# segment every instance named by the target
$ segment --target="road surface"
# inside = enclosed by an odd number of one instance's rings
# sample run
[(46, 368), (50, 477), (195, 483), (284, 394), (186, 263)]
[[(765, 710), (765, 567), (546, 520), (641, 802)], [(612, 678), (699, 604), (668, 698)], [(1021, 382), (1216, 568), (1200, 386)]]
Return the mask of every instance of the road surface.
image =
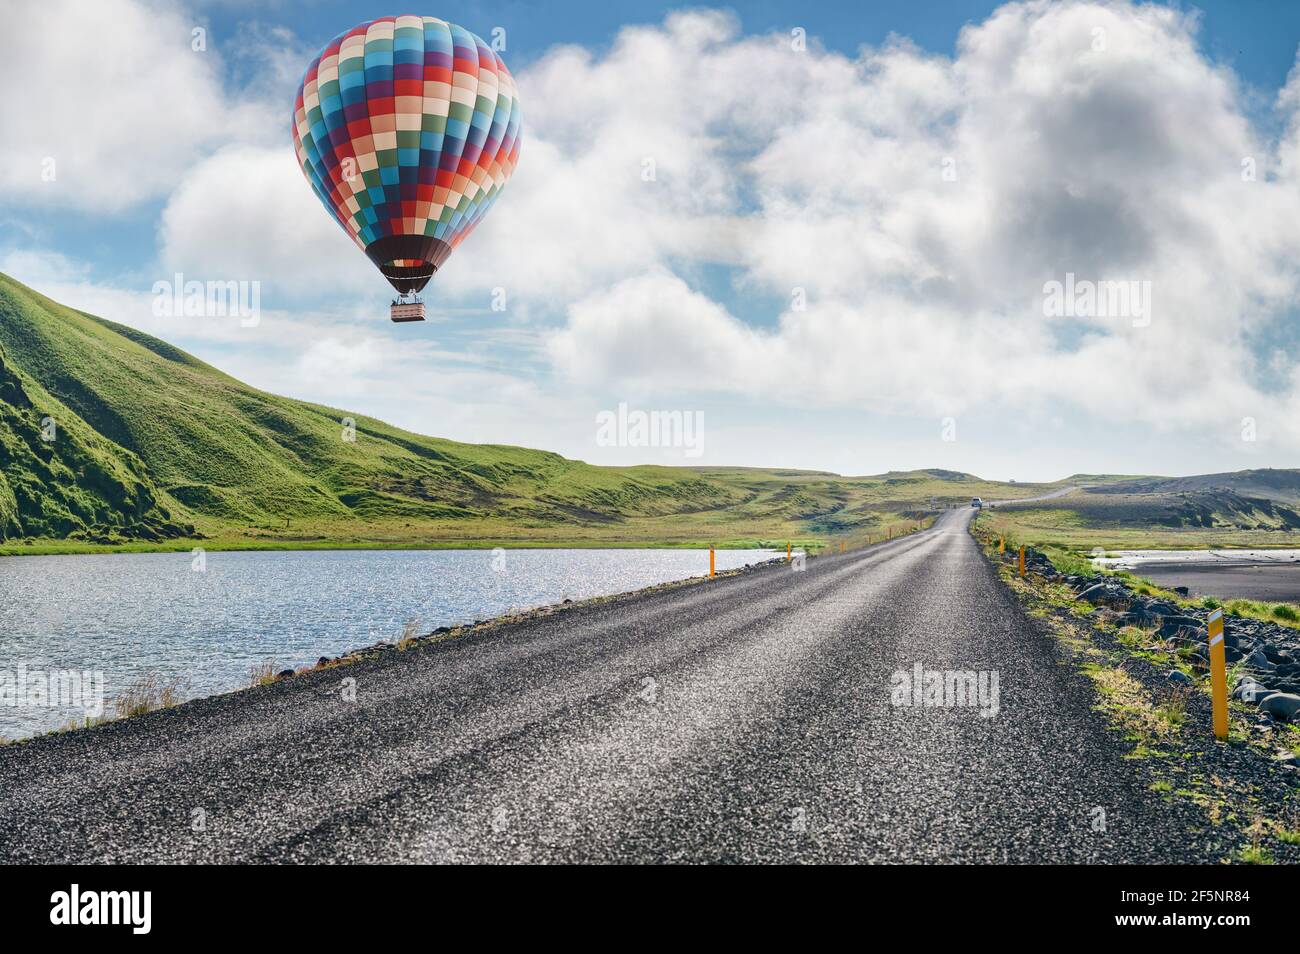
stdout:
[[(1185, 835), (1194, 816), (1151, 797), (1123, 742), (1105, 730), (1085, 687), (997, 580), (967, 531), (969, 510), (944, 512), (932, 529), (860, 551), (810, 560), (802, 573), (783, 566), (656, 593), (633, 595), (216, 698), (95, 729), (0, 748), (0, 861), (1056, 862), (1217, 861)], [(985, 718), (979, 706), (923, 707), (894, 705), (893, 680), (923, 668), (998, 673), (998, 712)]]

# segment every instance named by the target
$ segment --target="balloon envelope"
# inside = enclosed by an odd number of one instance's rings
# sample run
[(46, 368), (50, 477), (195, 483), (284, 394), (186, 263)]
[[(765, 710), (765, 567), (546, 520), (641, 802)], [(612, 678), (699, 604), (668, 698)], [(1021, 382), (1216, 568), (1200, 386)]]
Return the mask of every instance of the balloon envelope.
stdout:
[(480, 38), (460, 27), (432, 17), (400, 16), (365, 22), (332, 40), (311, 63), (296, 95), (292, 135), (298, 160), (314, 191), (332, 214), (400, 293), (418, 292), (491, 207), (515, 168), (519, 152), (520, 110), (514, 82), (501, 57)]

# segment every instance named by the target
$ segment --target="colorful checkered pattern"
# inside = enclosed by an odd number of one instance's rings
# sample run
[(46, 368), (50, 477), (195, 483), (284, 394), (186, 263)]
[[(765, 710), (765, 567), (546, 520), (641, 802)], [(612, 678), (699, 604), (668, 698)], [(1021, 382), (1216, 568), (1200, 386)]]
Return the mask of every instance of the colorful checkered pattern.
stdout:
[[(431, 16), (384, 17), (358, 26), (334, 39), (311, 63), (296, 96), (292, 135), (300, 165), (316, 194), (363, 250), (380, 241), (380, 256), (370, 253), (386, 274), (421, 266), (430, 275), (474, 228), (490, 208), (514, 170), (519, 155), (521, 111), (513, 79), (499, 55), (474, 33)], [(384, 258), (398, 247), (423, 258)]]

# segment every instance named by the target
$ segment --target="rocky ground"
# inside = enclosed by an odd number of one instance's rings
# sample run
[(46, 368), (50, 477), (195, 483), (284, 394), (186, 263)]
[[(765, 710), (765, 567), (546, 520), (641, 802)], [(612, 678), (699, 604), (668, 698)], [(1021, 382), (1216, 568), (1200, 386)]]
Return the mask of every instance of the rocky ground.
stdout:
[(1099, 694), (1099, 705), (1134, 746), (1132, 757), (1148, 761), (1152, 792), (1167, 800), (1189, 799), (1205, 809), (1209, 824), (1236, 826), (1248, 840), (1237, 861), (1300, 863), (1300, 629), (1225, 613), (1225, 640), (1230, 692), (1230, 738), (1226, 744), (1215, 743), (1211, 730), (1207, 620), (1210, 609), (1181, 592), (1163, 591), (1131, 577), (1060, 573), (1046, 554), (1030, 548), (1026, 550), (1027, 577), (1017, 575), (1015, 551), (998, 552), (994, 540), (984, 539), (986, 549), (998, 564), (1000, 574), (1035, 616), (1042, 617), (1074, 652), (1076, 663), (1093, 678)]
[[(1232, 668), (1232, 697), (1257, 707), (1256, 725), (1264, 732), (1272, 731), (1278, 723), (1294, 724), (1300, 716), (1300, 631), (1284, 625), (1225, 614), (1224, 636), (1226, 663)], [(1056, 575), (1075, 590), (1075, 599), (1116, 612), (1118, 624), (1152, 630), (1152, 638), (1172, 647), (1186, 647), (1193, 670), (1202, 677), (1209, 672), (1208, 634), (1204, 620), (1209, 610), (1198, 612), (1159, 597), (1142, 595), (1121, 580), (1100, 580)], [(1165, 677), (1174, 683), (1191, 684), (1195, 679), (1181, 669), (1171, 669)], [(1289, 766), (1300, 768), (1300, 759), (1293, 755), (1285, 759)], [(1040, 567), (1046, 557), (1035, 554)]]

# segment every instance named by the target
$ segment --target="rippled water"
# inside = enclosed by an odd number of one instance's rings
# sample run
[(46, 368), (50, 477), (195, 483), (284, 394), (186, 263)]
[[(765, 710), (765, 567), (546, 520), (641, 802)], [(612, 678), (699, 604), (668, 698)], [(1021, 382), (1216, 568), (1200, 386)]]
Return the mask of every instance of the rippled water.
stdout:
[[(37, 704), (31, 686), (51, 670), (100, 671), (108, 699), (150, 672), (165, 682), (183, 678), (189, 698), (247, 686), (251, 667), (273, 659), (278, 670), (315, 662), (319, 658), (400, 636), (407, 621), (415, 623), (420, 631), (497, 615), (508, 610), (620, 592), (707, 573), (708, 551), (692, 550), (545, 550), (319, 551), (209, 552), (199, 561), (187, 553), (0, 557), (0, 736), (17, 738), (60, 726), (81, 715), (81, 709)], [(771, 558), (771, 550), (719, 550), (719, 571)], [(22, 679), (26, 693), (13, 691)]]

